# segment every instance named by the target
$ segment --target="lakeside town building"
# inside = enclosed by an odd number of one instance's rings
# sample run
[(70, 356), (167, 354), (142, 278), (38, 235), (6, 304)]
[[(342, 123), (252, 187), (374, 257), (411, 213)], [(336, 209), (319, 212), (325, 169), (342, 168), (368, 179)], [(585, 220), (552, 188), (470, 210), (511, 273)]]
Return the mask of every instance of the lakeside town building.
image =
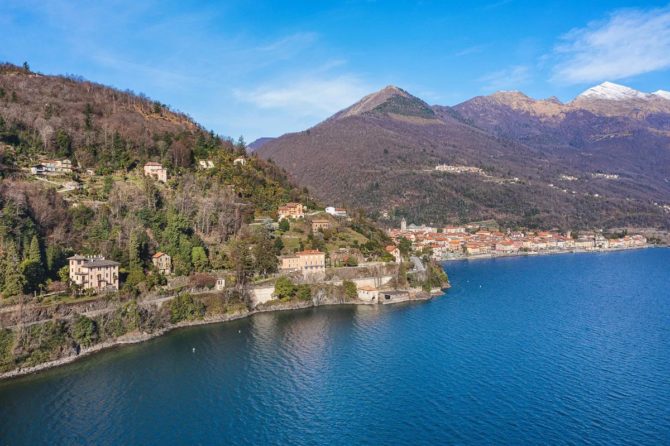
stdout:
[(411, 225), (407, 226), (405, 222), (401, 222), (401, 228), (388, 230), (389, 236), (397, 244), (402, 237), (409, 240), (415, 250), (419, 251), (428, 249), (435, 260), (444, 260), (454, 258), (486, 256), (500, 256), (526, 254), (538, 254), (556, 252), (593, 251), (609, 249), (624, 249), (647, 246), (647, 239), (641, 235), (627, 235), (617, 238), (607, 238), (599, 232), (585, 233), (576, 238), (553, 231), (524, 232), (518, 231), (507, 231), (506, 233), (493, 229), (479, 227), (471, 224), (462, 226), (450, 226), (439, 228)]
[(68, 258), (69, 262), (69, 275), (70, 281), (86, 290), (90, 289), (96, 291), (119, 290), (119, 263), (114, 261), (108, 260), (101, 256), (95, 256), (89, 257), (76, 255)]
[(367, 302), (377, 302), (379, 293), (379, 291), (376, 287), (368, 286), (362, 286), (357, 288), (357, 295), (359, 300)]
[(167, 182), (167, 170), (160, 163), (154, 162), (149, 162), (144, 165), (144, 175), (147, 176), (152, 177), (161, 182)]
[(284, 219), (300, 219), (304, 218), (304, 206), (300, 203), (288, 203), (278, 208), (278, 216), (280, 221)]

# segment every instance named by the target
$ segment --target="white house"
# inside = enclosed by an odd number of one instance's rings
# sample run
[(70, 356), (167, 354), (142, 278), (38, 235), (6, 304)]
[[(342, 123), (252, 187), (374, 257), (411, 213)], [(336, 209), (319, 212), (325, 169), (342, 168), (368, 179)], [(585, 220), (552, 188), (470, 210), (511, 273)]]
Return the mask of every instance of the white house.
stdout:
[(333, 216), (338, 217), (346, 217), (347, 213), (346, 209), (342, 208), (338, 208), (331, 206), (325, 208), (325, 212)]
[(144, 175), (147, 176), (153, 177), (157, 180), (163, 182), (167, 182), (167, 170), (160, 163), (154, 162), (147, 162), (144, 167)]
[(357, 289), (358, 299), (363, 301), (370, 302), (376, 302), (378, 297), (379, 292), (377, 288), (370, 286), (362, 286)]

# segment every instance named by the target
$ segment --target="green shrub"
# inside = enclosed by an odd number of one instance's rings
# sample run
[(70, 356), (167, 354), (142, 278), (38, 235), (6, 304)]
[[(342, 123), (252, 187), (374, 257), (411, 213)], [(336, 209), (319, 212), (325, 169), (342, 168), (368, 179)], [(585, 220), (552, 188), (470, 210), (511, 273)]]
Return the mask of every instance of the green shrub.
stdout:
[(289, 298), (294, 296), (296, 292), (296, 287), (292, 280), (288, 277), (282, 276), (275, 281), (275, 296), (280, 299), (285, 298)]
[(357, 288), (354, 282), (346, 280), (343, 282), (343, 286), (345, 297), (348, 299), (357, 299), (358, 295)]
[(66, 327), (64, 321), (48, 321), (43, 323), (33, 325), (26, 327), (18, 340), (17, 350), (19, 354), (16, 361), (23, 366), (31, 366), (56, 359), (61, 351), (66, 345), (69, 339), (66, 335)]
[(193, 320), (202, 318), (205, 313), (205, 306), (201, 301), (194, 299), (189, 293), (177, 295), (169, 304), (170, 314), (170, 322), (175, 323), (186, 320)]
[(140, 328), (141, 320), (140, 312), (136, 300), (132, 300), (117, 308), (111, 316), (104, 318), (101, 324), (102, 331), (109, 337), (117, 337)]
[(310, 286), (306, 284), (297, 285), (295, 295), (298, 299), (303, 300), (311, 300), (312, 295)]
[(0, 332), (0, 371), (10, 370), (13, 360), (13, 349), (15, 336), (13, 331), (9, 329), (2, 329)]
[(88, 347), (96, 343), (99, 337), (97, 325), (95, 321), (83, 315), (77, 315), (71, 327), (71, 334), (74, 340), (82, 346)]

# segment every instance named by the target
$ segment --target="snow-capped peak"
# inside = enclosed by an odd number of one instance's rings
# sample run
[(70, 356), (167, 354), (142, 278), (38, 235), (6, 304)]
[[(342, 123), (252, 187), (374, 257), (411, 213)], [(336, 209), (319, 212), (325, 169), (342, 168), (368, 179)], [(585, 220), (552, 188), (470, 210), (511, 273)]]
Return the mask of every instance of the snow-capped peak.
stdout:
[(660, 97), (664, 99), (670, 100), (670, 92), (662, 90), (658, 90), (654, 92), (653, 91), (652, 95)]
[(643, 99), (647, 97), (647, 94), (641, 92), (628, 87), (610, 82), (603, 82), (603, 83), (594, 87), (590, 88), (579, 95), (578, 98), (588, 98), (612, 100)]

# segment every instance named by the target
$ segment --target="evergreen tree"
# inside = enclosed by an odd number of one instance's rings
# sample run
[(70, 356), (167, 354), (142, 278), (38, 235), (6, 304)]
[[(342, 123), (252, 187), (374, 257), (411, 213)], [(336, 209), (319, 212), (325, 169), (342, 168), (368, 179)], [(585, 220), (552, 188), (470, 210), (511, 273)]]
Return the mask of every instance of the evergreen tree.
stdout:
[(275, 252), (275, 247), (267, 232), (263, 231), (257, 235), (253, 250), (254, 266), (255, 271), (265, 276), (269, 273), (273, 273), (277, 270), (278, 262)]
[(37, 261), (36, 261), (29, 258), (20, 263), (20, 272), (23, 278), (23, 292), (27, 295), (39, 290), (44, 278), (42, 265)]
[(141, 257), (140, 259), (141, 245), (137, 234), (134, 230), (130, 236), (128, 247), (129, 250), (128, 255), (128, 262), (130, 270), (141, 268)]
[(204, 271), (208, 267), (209, 261), (207, 255), (204, 248), (200, 246), (192, 247), (191, 256), (191, 261), (196, 270), (200, 272)]
[(49, 245), (46, 250), (46, 262), (46, 275), (53, 279), (58, 279), (58, 272), (63, 266), (67, 266), (66, 254), (60, 246), (56, 245)]
[(42, 255), (40, 246), (39, 241), (36, 235), (34, 235), (31, 240), (27, 257), (30, 260), (37, 262), (41, 264), (43, 263)]
[(7, 244), (4, 261), (4, 277), (3, 294), (6, 296), (11, 296), (21, 294), (23, 290), (25, 279), (21, 271), (20, 259), (14, 243), (12, 242)]
[(253, 259), (251, 255), (248, 242), (242, 238), (232, 243), (231, 250), (229, 258), (230, 262), (230, 268), (235, 271), (237, 285), (244, 285), (253, 273)]

